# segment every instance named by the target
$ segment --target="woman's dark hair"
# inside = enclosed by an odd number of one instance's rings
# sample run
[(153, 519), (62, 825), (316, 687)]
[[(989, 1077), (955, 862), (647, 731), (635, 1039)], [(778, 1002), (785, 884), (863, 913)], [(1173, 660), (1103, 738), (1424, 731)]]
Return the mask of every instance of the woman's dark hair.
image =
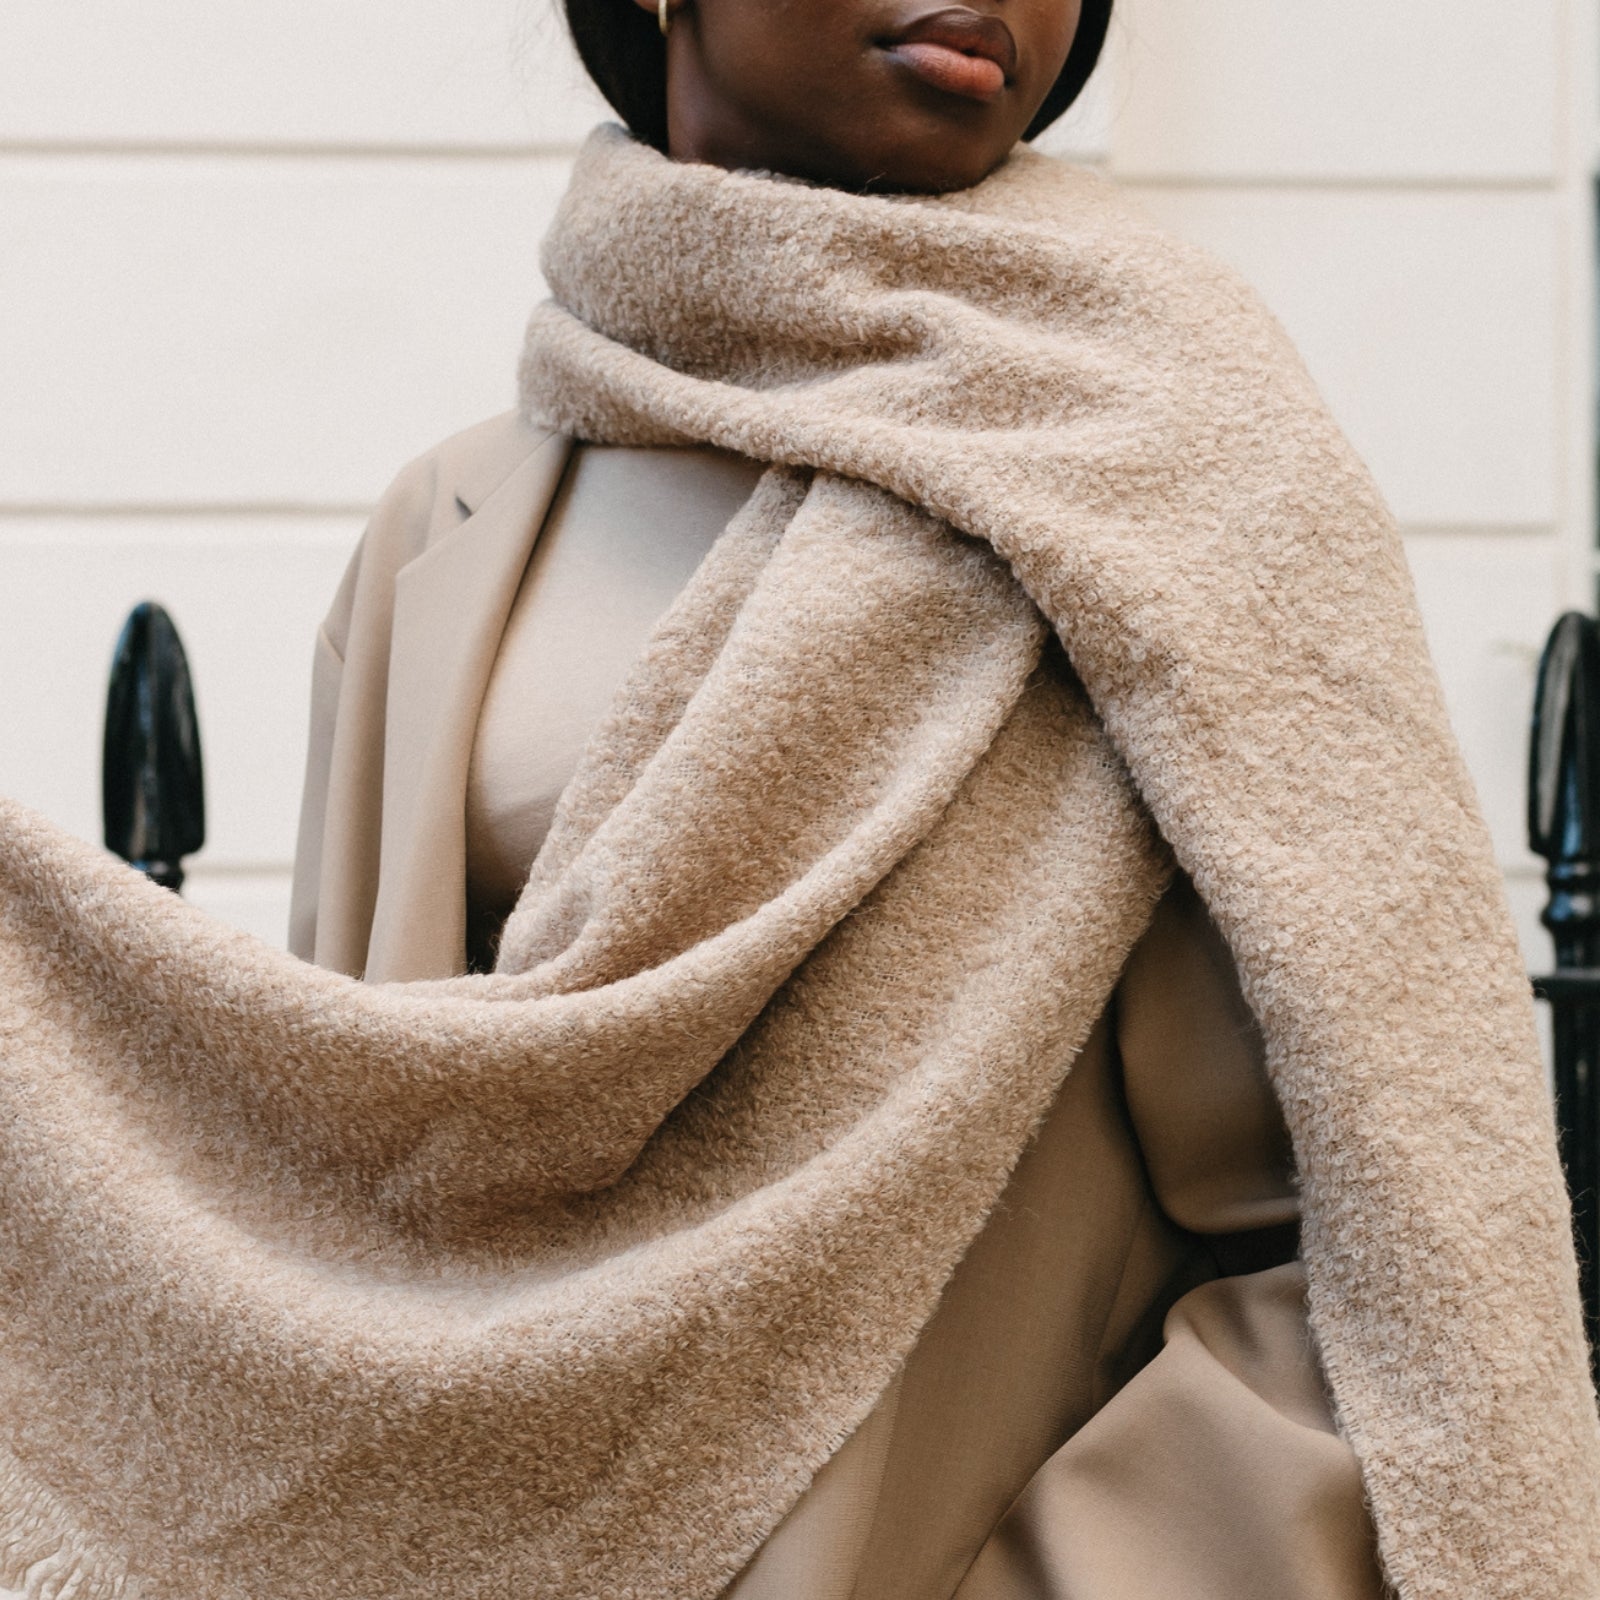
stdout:
[(1068, 109), (1078, 97), (1098, 64), (1109, 28), (1114, 0), (1083, 0), (1078, 29), (1063, 69), (1023, 135), (1024, 140), (1033, 140)]
[[(564, 0), (568, 23), (579, 54), (589, 74), (635, 137), (664, 151), (667, 144), (665, 45), (654, 14), (627, 0)], [(1079, 95), (1099, 60), (1111, 17), (1113, 0), (1083, 0), (1079, 27), (1064, 68), (1023, 136), (1032, 140), (1062, 114)]]

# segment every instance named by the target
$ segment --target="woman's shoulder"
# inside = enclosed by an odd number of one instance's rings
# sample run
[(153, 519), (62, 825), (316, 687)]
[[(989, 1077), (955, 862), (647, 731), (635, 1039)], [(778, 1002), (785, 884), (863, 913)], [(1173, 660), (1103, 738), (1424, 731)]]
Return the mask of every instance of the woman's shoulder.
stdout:
[[(522, 515), (549, 497), (565, 461), (569, 440), (547, 427), (529, 422), (515, 411), (507, 411), (460, 431), (413, 458), (398, 472), (373, 509), (323, 626), (330, 641), (341, 655), (357, 609), (372, 617), (386, 615), (392, 605), (395, 585), (402, 570), (459, 529), (504, 489), (525, 502), (504, 507), (507, 516)], [(520, 491), (513, 480), (523, 480)]]
[(514, 410), (500, 413), (452, 435), (412, 459), (399, 472), (380, 501), (376, 520), (398, 525), (422, 548), (442, 530), (473, 514), (534, 455), (544, 450), (564, 447), (565, 440), (548, 427), (531, 422)]

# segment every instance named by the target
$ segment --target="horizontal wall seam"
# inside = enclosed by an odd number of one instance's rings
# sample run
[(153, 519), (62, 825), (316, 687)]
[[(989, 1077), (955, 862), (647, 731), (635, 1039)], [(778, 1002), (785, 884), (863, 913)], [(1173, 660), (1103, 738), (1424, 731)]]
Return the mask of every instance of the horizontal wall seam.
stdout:
[(191, 884), (230, 882), (245, 880), (267, 881), (276, 886), (279, 881), (292, 875), (292, 863), (288, 861), (214, 860), (208, 859), (203, 852), (185, 859), (186, 877)]
[(1562, 193), (1564, 186), (1559, 172), (1520, 175), (1450, 174), (1253, 173), (1249, 172), (1193, 173), (1118, 169), (1113, 162), (1108, 173), (1119, 184), (1131, 189), (1150, 188), (1205, 191), (1302, 191), (1366, 193)]
[(368, 518), (376, 502), (352, 502), (260, 501), (136, 502), (0, 502), (0, 537), (4, 537), (7, 523), (44, 520), (52, 521), (179, 520)]
[(1483, 538), (1506, 537), (1529, 540), (1554, 537), (1559, 531), (1559, 525), (1553, 521), (1529, 520), (1525, 521), (1499, 521), (1479, 523), (1449, 522), (1407, 522), (1400, 525), (1402, 534), (1406, 539)]
[(0, 158), (152, 158), (182, 160), (209, 159), (281, 159), (298, 160), (349, 159), (378, 163), (422, 160), (455, 163), (569, 159), (577, 153), (576, 141), (493, 144), (420, 144), (299, 140), (264, 140), (260, 141), (0, 139)]

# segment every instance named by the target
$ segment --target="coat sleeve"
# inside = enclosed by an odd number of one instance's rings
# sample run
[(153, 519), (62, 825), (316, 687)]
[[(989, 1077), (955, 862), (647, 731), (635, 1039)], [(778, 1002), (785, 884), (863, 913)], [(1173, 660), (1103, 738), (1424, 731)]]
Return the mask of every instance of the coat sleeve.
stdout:
[(291, 952), (307, 961), (314, 959), (318, 895), (335, 730), (353, 605), (366, 538), (356, 548), (329, 613), (317, 632), (313, 664), (308, 749), (293, 870), (288, 941)]

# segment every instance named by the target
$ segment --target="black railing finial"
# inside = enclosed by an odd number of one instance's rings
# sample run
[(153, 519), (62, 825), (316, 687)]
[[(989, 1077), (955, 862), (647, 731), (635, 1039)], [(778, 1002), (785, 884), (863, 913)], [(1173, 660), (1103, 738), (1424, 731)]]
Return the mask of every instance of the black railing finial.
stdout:
[(1600, 964), (1600, 629), (1593, 618), (1571, 611), (1560, 618), (1548, 638), (1539, 667), (1531, 737), (1529, 783), (1529, 840), (1531, 849), (1548, 861), (1551, 899), (1542, 919), (1556, 941), (1557, 966), (1589, 968)]
[(177, 891), (184, 881), (182, 858), (202, 848), (205, 836), (202, 758), (192, 685), (184, 649), (170, 617), (160, 605), (146, 601), (133, 608), (116, 643), (108, 689), (102, 771), (104, 834), (106, 847), (162, 885)]

